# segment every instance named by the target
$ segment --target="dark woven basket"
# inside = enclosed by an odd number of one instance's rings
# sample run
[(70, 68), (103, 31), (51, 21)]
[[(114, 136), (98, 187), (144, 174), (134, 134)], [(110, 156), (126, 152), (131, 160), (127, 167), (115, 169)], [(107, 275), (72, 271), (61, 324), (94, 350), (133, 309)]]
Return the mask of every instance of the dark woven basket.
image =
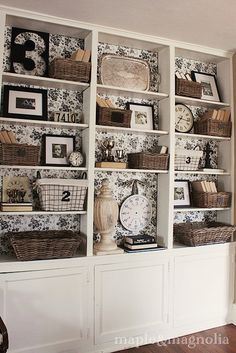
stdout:
[(220, 243), (224, 243), (230, 240), (230, 238), (233, 240), (234, 233), (236, 229), (236, 227), (222, 223), (216, 222), (209, 223), (203, 222), (195, 222), (191, 223), (190, 222), (186, 223), (180, 223), (174, 225), (174, 239), (178, 242), (188, 246), (197, 246), (209, 244)]
[(72, 81), (85, 82), (85, 83), (89, 82), (90, 78), (90, 70), (91, 66), (90, 62), (85, 62), (77, 61), (69, 59), (55, 58), (51, 63), (49, 67), (49, 77), (54, 78), (67, 80)]
[(131, 110), (117, 109), (113, 108), (101, 107), (97, 106), (97, 124), (100, 125), (114, 126), (119, 127), (130, 128), (130, 123), (132, 111)]
[(193, 206), (203, 208), (221, 208), (230, 207), (231, 203), (231, 193), (229, 192), (216, 192), (218, 193), (212, 192), (193, 192), (192, 195), (192, 200)]
[(6, 144), (2, 143), (1, 145), (0, 143), (0, 164), (5, 165), (24, 165), (35, 166), (39, 164), (39, 153), (40, 147), (38, 146), (29, 145), (21, 144)]
[(202, 87), (200, 83), (192, 81), (189, 81), (184, 79), (180, 79), (176, 78), (176, 84), (175, 88), (176, 92), (176, 95), (191, 97), (200, 99), (202, 95)]
[(72, 257), (75, 253), (80, 243), (80, 239), (73, 231), (65, 230), (56, 230), (52, 231), (30, 231), (14, 233), (9, 233), (11, 243), (14, 249), (17, 259), (23, 261), (27, 261), (45, 259), (61, 258), (65, 258)]
[(167, 170), (168, 166), (169, 154), (161, 154), (146, 152), (142, 152), (138, 153), (132, 153), (128, 154), (128, 167), (132, 169), (148, 169)]
[(194, 123), (194, 132), (198, 134), (225, 137), (230, 137), (231, 135), (232, 124), (230, 120), (229, 122), (218, 121), (214, 119), (207, 119), (205, 120), (199, 120)]

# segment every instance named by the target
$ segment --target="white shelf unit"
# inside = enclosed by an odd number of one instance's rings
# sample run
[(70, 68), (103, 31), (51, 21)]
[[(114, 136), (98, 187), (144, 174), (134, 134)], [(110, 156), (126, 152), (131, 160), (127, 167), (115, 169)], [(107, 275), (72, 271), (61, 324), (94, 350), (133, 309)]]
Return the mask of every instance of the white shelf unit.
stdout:
[[(179, 171), (175, 170), (175, 176), (178, 174), (186, 175), (186, 179), (191, 175), (195, 174), (201, 176), (203, 181), (205, 175), (206, 176), (215, 175), (217, 178), (219, 189), (226, 191), (231, 191), (233, 197), (234, 189), (234, 151), (234, 112), (232, 106), (233, 99), (232, 88), (232, 56), (227, 54), (207, 52), (197, 52), (195, 49), (175, 48), (175, 56), (184, 58), (188, 60), (195, 60), (207, 63), (212, 63), (216, 65), (217, 75), (216, 73), (217, 84), (221, 100), (220, 102), (209, 101), (193, 98), (177, 96), (175, 94), (175, 103), (182, 103), (190, 107), (195, 106), (208, 109), (218, 109), (231, 107), (232, 135), (231, 137), (223, 137), (202, 135), (191, 133), (174, 133), (176, 142), (178, 138), (194, 140), (207, 140), (217, 142), (218, 146), (218, 168), (224, 169), (224, 172), (184, 171)], [(234, 209), (233, 205), (234, 201), (232, 199), (232, 206), (227, 208), (197, 208), (193, 207), (187, 208), (174, 208), (174, 213), (179, 212), (198, 212), (217, 211), (217, 221), (221, 221), (230, 224), (234, 224)]]
[[(0, 71), (2, 84), (30, 85), (38, 87), (75, 91), (81, 94), (83, 98), (83, 123), (69, 123), (48, 121), (46, 116), (45, 121), (41, 121), (24, 119), (16, 119), (5, 117), (0, 117), (0, 124), (28, 126), (38, 128), (67, 129), (69, 134), (70, 129), (81, 131), (82, 141), (82, 150), (86, 158), (86, 167), (56, 166), (34, 166), (2, 165), (1, 168), (11, 170), (21, 170), (20, 176), (23, 171), (39, 170), (50, 171), (76, 171), (80, 176), (80, 172), (86, 172), (89, 180), (93, 179), (93, 159), (94, 151), (92, 135), (95, 127), (91, 118), (94, 114), (95, 81), (95, 71), (93, 66), (96, 61), (94, 48), (96, 39), (96, 34), (86, 27), (73, 23), (71, 24), (59, 22), (52, 19), (41, 19), (37, 16), (30, 14), (26, 14), (19, 16), (13, 12), (7, 13), (1, 13), (1, 24), (0, 59), (2, 62), (4, 41), (4, 35), (5, 26), (24, 28), (31, 30), (37, 30), (45, 32), (83, 39), (84, 43), (84, 48), (91, 50), (91, 60), (92, 70), (91, 79), (90, 83), (77, 82), (44, 77), (25, 75)], [(87, 247), (84, 250), (84, 255), (91, 255), (92, 243), (93, 224), (89, 221), (93, 218), (93, 183), (90, 183), (87, 195), (87, 211), (49, 212), (40, 211), (26, 212), (4, 212), (0, 213), (1, 217), (12, 215), (26, 217), (40, 215), (60, 215), (64, 217), (71, 215), (80, 215), (80, 228), (81, 234), (85, 234)]]
[[(92, 67), (90, 84), (16, 74), (2, 71), (2, 83), (31, 84), (36, 86), (52, 88), (60, 88), (82, 92), (83, 96), (84, 120), (82, 124), (57, 123), (49, 121), (31, 121), (1, 117), (0, 122), (4, 124), (15, 124), (68, 129), (73, 128), (83, 131), (83, 150), (87, 157), (86, 167), (69, 169), (79, 171), (86, 171), (90, 182), (88, 192), (88, 213), (81, 218), (81, 231), (87, 235), (87, 255), (91, 256), (93, 252), (93, 211), (94, 189), (93, 181), (98, 172), (119, 173), (135, 173), (147, 173), (158, 174), (157, 223), (157, 233), (159, 241), (169, 249), (173, 248), (173, 193), (175, 174), (191, 174), (208, 175), (215, 174), (226, 189), (231, 190), (233, 186), (232, 181), (232, 153), (230, 159), (222, 160), (220, 167), (225, 169), (225, 173), (194, 172), (196, 171), (183, 172), (174, 170), (174, 160), (175, 142), (176, 138), (206, 139), (219, 141), (223, 153), (233, 146), (234, 139), (192, 134), (185, 134), (175, 133), (174, 122), (174, 105), (178, 102), (193, 106), (200, 106), (210, 108), (216, 108), (229, 107), (232, 101), (232, 94), (230, 89), (231, 61), (231, 54), (222, 51), (203, 48), (197, 49), (193, 46), (185, 44), (178, 46), (170, 41), (148, 36), (142, 36), (132, 33), (122, 32), (71, 22), (67, 23), (53, 18), (45, 19), (27, 14), (20, 16), (11, 11), (7, 14), (2, 13), (1, 35), (6, 25), (45, 31), (51, 33), (63, 34), (84, 39), (85, 47), (92, 51), (91, 63)], [(161, 77), (159, 92), (137, 90), (101, 85), (97, 79), (97, 49), (100, 42), (117, 45), (121, 45), (135, 49), (143, 49), (158, 52), (158, 64)], [(160, 144), (168, 146), (170, 155), (168, 171), (156, 170), (123, 169), (95, 168), (95, 136), (98, 131), (117, 134), (121, 133), (128, 134), (149, 135), (160, 139)], [(159, 121), (158, 130), (140, 130), (96, 125), (95, 119), (96, 113), (96, 94), (100, 94), (137, 99), (152, 100), (159, 103)], [(217, 76), (222, 102), (213, 102), (175, 95), (175, 56), (210, 62), (215, 62), (217, 66)], [(2, 166), (2, 168), (16, 169), (65, 170), (68, 167), (40, 166), (36, 167), (20, 166)], [(232, 223), (233, 212), (231, 207), (227, 212), (227, 219)]]

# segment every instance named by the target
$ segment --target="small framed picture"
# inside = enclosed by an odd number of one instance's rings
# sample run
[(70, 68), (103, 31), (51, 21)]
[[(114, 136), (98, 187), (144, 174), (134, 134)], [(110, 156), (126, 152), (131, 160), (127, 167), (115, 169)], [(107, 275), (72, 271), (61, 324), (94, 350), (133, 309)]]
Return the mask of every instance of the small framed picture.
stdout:
[(201, 83), (202, 87), (202, 94), (201, 99), (203, 99), (213, 101), (220, 101), (220, 97), (218, 89), (215, 75), (204, 73), (192, 71), (191, 74), (193, 80), (197, 82)]
[(47, 120), (47, 90), (30, 88), (4, 85), (3, 109), (3, 113), (5, 117), (25, 119), (36, 120)]
[(127, 103), (127, 108), (131, 110), (132, 111), (130, 127), (134, 129), (147, 130), (153, 130), (153, 107), (152, 105), (148, 105), (136, 103)]
[(174, 183), (174, 207), (189, 207), (190, 205), (190, 198), (189, 185), (189, 181), (187, 180), (176, 180)]
[(68, 160), (69, 155), (74, 151), (75, 147), (75, 138), (74, 136), (60, 135), (43, 135), (43, 161), (44, 165), (56, 166), (57, 165), (66, 166), (70, 164)]

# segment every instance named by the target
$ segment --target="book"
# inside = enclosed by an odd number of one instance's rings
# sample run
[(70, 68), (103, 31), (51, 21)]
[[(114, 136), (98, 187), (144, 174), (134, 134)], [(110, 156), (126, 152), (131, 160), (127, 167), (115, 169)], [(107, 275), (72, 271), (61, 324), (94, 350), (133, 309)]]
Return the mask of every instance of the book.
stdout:
[(32, 203), (1, 203), (1, 211), (4, 212), (31, 212), (33, 210)]
[(77, 61), (82, 61), (84, 54), (84, 50), (80, 49), (77, 50), (71, 55), (71, 59)]
[(98, 168), (107, 168), (122, 169), (126, 169), (127, 167), (127, 163), (125, 162), (108, 162), (102, 161), (104, 162), (96, 162), (95, 166)]
[(127, 248), (123, 246), (120, 246), (120, 248), (122, 248), (125, 252), (130, 253), (144, 252), (155, 251), (164, 250), (167, 248), (160, 246), (158, 246), (154, 248), (143, 249), (133, 250)]
[(156, 150), (158, 154), (166, 154), (168, 150), (168, 147), (166, 146), (157, 146), (157, 149)]
[(125, 247), (132, 250), (144, 249), (149, 248), (153, 248), (157, 247), (157, 243), (152, 243), (144, 244), (142, 243), (133, 245), (125, 242), (124, 244), (124, 248)]
[(203, 168), (202, 171), (211, 173), (212, 171), (213, 174), (217, 172), (217, 173), (221, 173), (222, 172), (223, 174), (224, 170), (225, 169), (217, 168)]
[(146, 235), (138, 235), (134, 236), (126, 236), (125, 238), (125, 242), (131, 244), (145, 244), (156, 243), (156, 240), (154, 236)]
[(85, 49), (84, 54), (82, 58), (82, 61), (85, 62), (89, 62), (91, 54), (91, 51), (90, 50), (86, 50)]

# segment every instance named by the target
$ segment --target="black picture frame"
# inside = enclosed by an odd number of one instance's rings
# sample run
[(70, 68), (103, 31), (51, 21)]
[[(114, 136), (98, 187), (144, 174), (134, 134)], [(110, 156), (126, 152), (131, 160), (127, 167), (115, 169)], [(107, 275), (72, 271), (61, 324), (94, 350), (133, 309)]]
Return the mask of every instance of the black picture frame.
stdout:
[[(21, 119), (38, 120), (47, 120), (47, 90), (23, 87), (19, 86), (15, 86), (5, 85), (3, 95), (3, 114), (5, 117)], [(17, 92), (19, 93), (17, 97)]]
[[(44, 134), (42, 137), (42, 164), (46, 166), (69, 166), (70, 164), (68, 158), (71, 152), (75, 151), (75, 136), (65, 135)], [(55, 147), (56, 145), (61, 146), (60, 153), (62, 154), (55, 155)], [(63, 146), (67, 145), (67, 148), (63, 147)], [(70, 144), (67, 143), (70, 141)]]
[[(150, 104), (136, 103), (131, 102), (127, 102), (126, 107), (127, 105), (127, 109), (131, 110), (133, 111), (132, 112), (130, 124), (130, 127), (134, 129), (147, 130), (154, 130), (154, 106)], [(143, 122), (142, 116), (139, 124), (136, 120), (135, 122), (135, 112), (140, 112), (137, 110), (133, 110), (132, 109), (132, 105), (134, 107), (145, 107), (146, 109), (146, 113), (148, 113), (148, 109), (149, 111), (149, 116), (148, 114), (145, 114), (146, 124), (145, 123), (145, 119)], [(140, 111), (141, 113), (145, 113), (145, 109), (141, 109)]]
[[(191, 206), (191, 199), (190, 188), (190, 184), (189, 180), (175, 180), (174, 183), (174, 208), (187, 208)], [(176, 190), (179, 189), (181, 190)]]
[(10, 72), (21, 74), (25, 74), (29, 75), (38, 76), (48, 77), (49, 59), (49, 33), (27, 29), (22, 28), (12, 27), (11, 43), (10, 64)]
[(195, 71), (191, 71), (191, 77), (193, 81), (201, 83), (202, 87), (202, 94), (201, 99), (212, 101), (221, 102), (221, 99), (217, 83), (216, 76), (211, 74)]

